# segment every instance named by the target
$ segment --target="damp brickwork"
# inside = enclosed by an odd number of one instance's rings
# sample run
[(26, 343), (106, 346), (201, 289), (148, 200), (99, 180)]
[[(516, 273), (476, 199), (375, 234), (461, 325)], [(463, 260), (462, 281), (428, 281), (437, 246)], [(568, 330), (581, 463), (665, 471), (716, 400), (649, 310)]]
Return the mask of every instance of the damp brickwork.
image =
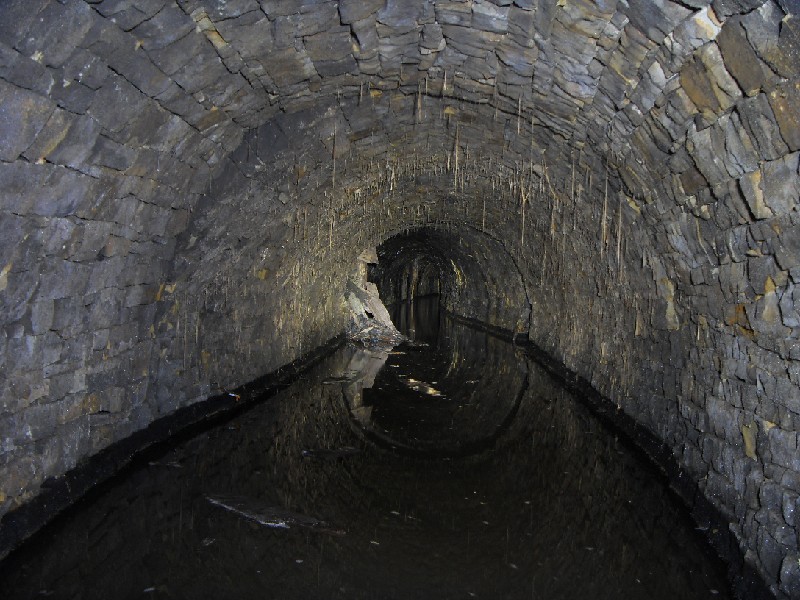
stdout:
[(0, 514), (33, 497), (45, 479), (61, 475), (85, 458), (170, 412), (273, 371), (343, 331), (348, 320), (342, 294), (362, 252), (416, 231), (438, 241), (428, 249), (443, 257), (452, 240), (453, 273), (468, 274), (452, 308), (495, 325), (527, 332), (529, 337), (663, 440), (709, 500), (725, 514), (746, 559), (781, 598), (800, 595), (800, 340), (800, 172), (800, 7), (792, 1), (565, 1), (233, 0), (10, 0), (0, 8), (0, 175)]

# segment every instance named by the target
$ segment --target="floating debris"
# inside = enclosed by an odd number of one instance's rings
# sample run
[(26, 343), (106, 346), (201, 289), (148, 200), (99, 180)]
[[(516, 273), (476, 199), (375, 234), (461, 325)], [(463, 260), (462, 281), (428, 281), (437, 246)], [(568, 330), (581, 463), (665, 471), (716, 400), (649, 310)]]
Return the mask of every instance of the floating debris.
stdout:
[(315, 449), (307, 449), (302, 451), (302, 456), (308, 458), (312, 458), (320, 460), (336, 460), (352, 456), (361, 453), (361, 449), (350, 446), (336, 449), (327, 449), (323, 448)]
[(257, 501), (244, 497), (230, 497), (222, 496), (216, 497), (206, 496), (207, 500), (212, 504), (266, 527), (284, 529), (288, 529), (293, 526), (300, 527), (314, 531), (335, 535), (345, 535), (345, 530), (333, 528), (326, 522), (315, 518), (290, 511), (280, 507), (261, 506)]
[(412, 341), (406, 341), (402, 346), (409, 349), (416, 350), (429, 347), (429, 344), (424, 342), (419, 342), (411, 340)]
[(410, 377), (401, 377), (401, 381), (411, 389), (420, 393), (436, 397), (441, 397), (443, 394), (438, 390), (429, 384)]
[(174, 461), (150, 461), (148, 466), (153, 466), (171, 468), (184, 468), (178, 461), (172, 460)]

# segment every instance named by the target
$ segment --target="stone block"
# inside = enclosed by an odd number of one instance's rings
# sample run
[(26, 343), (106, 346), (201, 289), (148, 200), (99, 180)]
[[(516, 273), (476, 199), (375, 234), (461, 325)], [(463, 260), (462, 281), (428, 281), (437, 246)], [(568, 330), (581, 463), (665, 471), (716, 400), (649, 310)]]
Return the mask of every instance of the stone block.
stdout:
[(726, 22), (722, 28), (717, 38), (718, 44), (727, 69), (739, 84), (741, 88), (747, 96), (753, 96), (765, 87), (769, 87), (775, 77), (771, 72), (761, 61), (748, 41), (747, 36), (741, 25), (741, 18), (737, 17)]
[(83, 291), (88, 294), (94, 294), (106, 288), (114, 287), (127, 264), (125, 257), (112, 257), (95, 264), (94, 265), (88, 275), (86, 284)]
[[(418, 24), (425, 21), (426, 3), (413, 3), (402, 0), (385, 0), (385, 5), (377, 12), (377, 21), (382, 24), (396, 29), (407, 30), (410, 28), (416, 28)], [(436, 8), (438, 17), (438, 2)]]
[(782, 494), (782, 515), (787, 525), (791, 527), (794, 527), (800, 530), (800, 501), (800, 495), (793, 492), (784, 491)]
[(43, 262), (39, 283), (38, 296), (43, 299), (53, 299), (73, 297), (82, 295), (89, 276), (90, 268), (86, 265), (67, 260), (51, 259)]
[(106, 288), (86, 299), (86, 308), (87, 318), (93, 328), (107, 328), (119, 322), (121, 313), (123, 306), (124, 297), (120, 291), (115, 288), (111, 289)]
[(728, 173), (732, 178), (737, 178), (745, 173), (751, 172), (757, 169), (759, 165), (759, 158), (754, 145), (746, 130), (742, 126), (737, 113), (733, 112), (720, 118), (713, 130), (720, 133), (723, 137), (721, 144), (722, 155)]
[(0, 160), (10, 162), (15, 160), (25, 149), (29, 147), (48, 121), (55, 107), (52, 101), (30, 91), (24, 90), (0, 80), (0, 95), (3, 99), (0, 109)]
[[(207, 48), (207, 42), (201, 35), (189, 34), (162, 48), (148, 50), (148, 53), (155, 65), (165, 74), (170, 76), (185, 66), (190, 60), (193, 57), (204, 54), (210, 58), (212, 51)], [(269, 30), (264, 31), (262, 28), (262, 38), (267, 36)]]
[(83, 328), (86, 315), (85, 307), (82, 298), (61, 297), (63, 298), (56, 298), (53, 302), (53, 315), (50, 327), (53, 331), (62, 332), (69, 332)]
[(77, 48), (72, 54), (69, 59), (62, 67), (61, 72), (65, 80), (74, 81), (94, 91), (100, 88), (111, 74), (106, 62), (101, 57), (91, 53), (81, 48)]
[(800, 327), (800, 288), (790, 283), (781, 296), (780, 303), (781, 319), (784, 326), (795, 328)]
[(23, 38), (40, 12), (44, 8), (49, 4), (49, 0), (8, 0), (3, 3), (3, 18), (0, 22), (0, 38), (10, 46), (14, 46), (17, 42)]
[(84, 221), (78, 223), (72, 232), (71, 237), (67, 245), (65, 258), (78, 262), (93, 262), (97, 260), (104, 241), (114, 227), (113, 224), (101, 221)]
[(45, 333), (51, 329), (54, 321), (54, 300), (40, 300), (31, 303), (30, 315), (31, 327), (31, 333), (34, 335), (40, 335)]
[(109, 56), (107, 60), (110, 67), (129, 82), (137, 89), (147, 96), (156, 97), (167, 89), (170, 82), (166, 75), (156, 67), (144, 51), (122, 47)]
[(142, 22), (133, 29), (132, 33), (141, 44), (141, 47), (148, 51), (162, 49), (185, 37), (195, 29), (195, 22), (190, 18), (176, 5), (167, 4), (152, 17)]
[(763, 178), (760, 170), (747, 174), (738, 180), (741, 191), (746, 201), (751, 213), (755, 219), (766, 219), (774, 216), (772, 211), (765, 201), (764, 192), (762, 185)]
[(733, 106), (741, 97), (741, 92), (737, 84), (724, 68), (724, 64), (717, 45), (712, 43), (702, 47), (685, 65), (680, 74), (680, 81), (683, 89), (708, 124), (715, 121), (718, 116)]
[(769, 93), (769, 101), (784, 141), (791, 151), (800, 150), (800, 115), (797, 110), (797, 106), (800, 105), (800, 81), (786, 83), (778, 87)]
[(787, 431), (777, 427), (773, 427), (767, 432), (767, 436), (769, 443), (769, 449), (773, 463), (796, 472), (800, 472), (800, 452), (798, 452), (797, 433), (793, 431)]
[(774, 260), (771, 256), (757, 256), (747, 258), (747, 276), (754, 290), (758, 293), (762, 293), (767, 283), (767, 279), (775, 277), (777, 269)]
[[(20, 53), (16, 50), (0, 42), (0, 79), (9, 84), (44, 95), (54, 88), (54, 79), (51, 71), (38, 62)], [(0, 37), (3, 41), (9, 39), (6, 37)]]
[(65, 165), (75, 168), (83, 165), (93, 146), (100, 132), (100, 124), (89, 116), (78, 116), (57, 108), (51, 115), (49, 120), (39, 133), (34, 142), (23, 154), (30, 162), (42, 162), (46, 160), (51, 163)]
[(449, 48), (450, 47), (466, 56), (470, 56), (482, 59), (487, 57), (497, 46), (503, 37), (501, 34), (474, 30), (469, 27), (456, 26), (452, 25), (443, 25), (443, 32)]
[(422, 54), (427, 54), (443, 50), (446, 45), (442, 30), (441, 25), (437, 23), (431, 23), (423, 26), (420, 41), (420, 46)]
[(94, 2), (99, 12), (105, 16), (112, 18), (120, 28), (127, 31), (131, 29), (141, 22), (154, 16), (165, 6), (167, 0), (114, 0), (110, 2), (106, 1)]
[(785, 270), (792, 269), (800, 265), (800, 229), (797, 225), (785, 224), (782, 226), (775, 224), (779, 231), (778, 239), (773, 241), (772, 245), (776, 260), (781, 268)]
[(62, 85), (54, 86), (49, 95), (50, 98), (54, 100), (59, 107), (75, 114), (82, 115), (86, 113), (93, 100), (94, 94), (94, 90), (77, 82), (68, 80), (62, 80)]
[(441, 1), (435, 3), (436, 17), (436, 21), (442, 25), (454, 25), (467, 26), (471, 23), (472, 13), (470, 3), (455, 1)]
[(789, 597), (797, 591), (800, 587), (800, 553), (794, 552), (790, 552), (782, 561), (780, 573), (780, 590)]
[(357, 64), (353, 54), (353, 46), (349, 28), (339, 28), (305, 38), (305, 48), (313, 63), (318, 74), (323, 77), (328, 77), (357, 72)]
[(785, 156), (781, 159), (764, 163), (762, 168), (763, 172), (762, 185), (764, 192), (764, 201), (775, 215), (783, 215), (796, 211), (800, 197), (800, 153), (793, 153)]
[[(97, 17), (95, 13), (87, 3), (71, 2), (66, 4), (50, 2), (40, 11), (28, 30), (27, 35), (15, 46), (26, 56), (37, 56), (42, 63), (51, 67), (59, 67), (68, 60), (76, 48), (81, 47), (86, 36), (92, 28)], [(4, 11), (4, 19), (7, 17)]]
[(35, 368), (41, 364), (44, 348), (42, 336), (24, 335), (22, 337), (14, 339), (8, 339), (6, 349), (6, 365), (9, 373), (13, 373), (18, 372), (16, 376), (33, 378), (37, 381), (41, 379), (41, 372)]
[(780, 570), (784, 553), (783, 547), (764, 529), (760, 528), (758, 532), (756, 544), (757, 552), (761, 564), (770, 577), (774, 580), (778, 580)]
[(131, 118), (140, 113), (147, 101), (146, 97), (137, 89), (122, 77), (114, 75), (108, 79), (104, 85), (96, 92), (93, 103), (89, 108), (88, 113), (96, 119), (103, 127), (106, 132), (118, 132), (124, 129), (129, 118)]
[(379, 41), (375, 19), (371, 17), (364, 20), (355, 22), (351, 26), (352, 30), (358, 43), (358, 48), (353, 55), (361, 61), (374, 59), (378, 58)]
[(339, 0), (339, 11), (340, 19), (343, 24), (349, 24), (363, 20), (384, 8), (386, 0)]
[(316, 73), (310, 60), (306, 55), (293, 48), (273, 51), (267, 60), (261, 60), (271, 80), (280, 88), (284, 88), (296, 85), (309, 80)]
[(764, 160), (774, 160), (786, 154), (788, 147), (784, 142), (766, 94), (759, 94), (752, 98), (748, 98), (739, 103), (736, 110), (742, 124), (755, 144), (760, 156)]
[[(741, 438), (741, 433), (737, 424), (737, 412), (735, 408), (725, 400), (721, 400), (712, 396), (707, 399), (706, 405), (706, 409), (709, 419), (709, 423), (715, 435), (731, 442), (738, 442)], [(715, 439), (715, 443), (719, 442)]]
[(769, 67), (781, 77), (792, 80), (797, 78), (800, 73), (800, 67), (793, 49), (800, 45), (800, 27), (797, 23), (796, 14), (787, 18), (785, 13), (776, 2), (765, 2), (755, 10), (751, 10), (741, 18), (741, 23), (745, 30), (749, 41), (760, 58), (766, 62)]
[(135, 151), (104, 136), (100, 135), (96, 140), (92, 148), (91, 154), (88, 158), (90, 163), (118, 171), (124, 171), (130, 168), (135, 162), (137, 155)]
[(472, 26), (479, 30), (495, 33), (506, 33), (509, 28), (509, 5), (502, 6), (487, 0), (478, 0), (472, 4)]
[(334, 60), (346, 57), (352, 55), (352, 46), (350, 30), (348, 27), (338, 27), (304, 38), (304, 44), (309, 57), (314, 61)]

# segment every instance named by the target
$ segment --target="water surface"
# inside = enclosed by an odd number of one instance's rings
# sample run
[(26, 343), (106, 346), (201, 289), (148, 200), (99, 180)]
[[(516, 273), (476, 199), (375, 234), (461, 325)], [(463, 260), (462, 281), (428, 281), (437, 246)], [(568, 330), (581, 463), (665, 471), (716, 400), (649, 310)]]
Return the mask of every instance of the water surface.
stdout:
[[(348, 346), (340, 349), (284, 390), (242, 414), (143, 463), (54, 522), (0, 566), (0, 595), (4, 598), (421, 598), (660, 599), (729, 598), (723, 570), (656, 473), (517, 347), (440, 315), (435, 301), (397, 308), (394, 319), (414, 341), (383, 352)], [(208, 499), (233, 499), (243, 511), (230, 511)], [(288, 510), (287, 527), (274, 526)]]

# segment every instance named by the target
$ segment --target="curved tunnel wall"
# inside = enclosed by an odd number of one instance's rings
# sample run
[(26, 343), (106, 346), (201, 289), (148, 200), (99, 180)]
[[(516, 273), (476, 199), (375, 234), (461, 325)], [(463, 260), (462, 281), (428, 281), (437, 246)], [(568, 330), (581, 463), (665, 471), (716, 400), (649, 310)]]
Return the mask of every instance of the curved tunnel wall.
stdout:
[(522, 273), (530, 315), (529, 335), (665, 441), (711, 501), (727, 515), (748, 561), (784, 597), (800, 589), (797, 510), (800, 491), (797, 286), (800, 251), (798, 220), (800, 129), (797, 3), (738, 0), (709, 2), (353, 1), (328, 2), (236, 1), (15, 0), (0, 7), (0, 308), (1, 318), (0, 506), (3, 513), (34, 495), (42, 481), (176, 409), (280, 366), (342, 331), (347, 317), (341, 293), (361, 251), (407, 230), (422, 228), (477, 231), (500, 243)]

